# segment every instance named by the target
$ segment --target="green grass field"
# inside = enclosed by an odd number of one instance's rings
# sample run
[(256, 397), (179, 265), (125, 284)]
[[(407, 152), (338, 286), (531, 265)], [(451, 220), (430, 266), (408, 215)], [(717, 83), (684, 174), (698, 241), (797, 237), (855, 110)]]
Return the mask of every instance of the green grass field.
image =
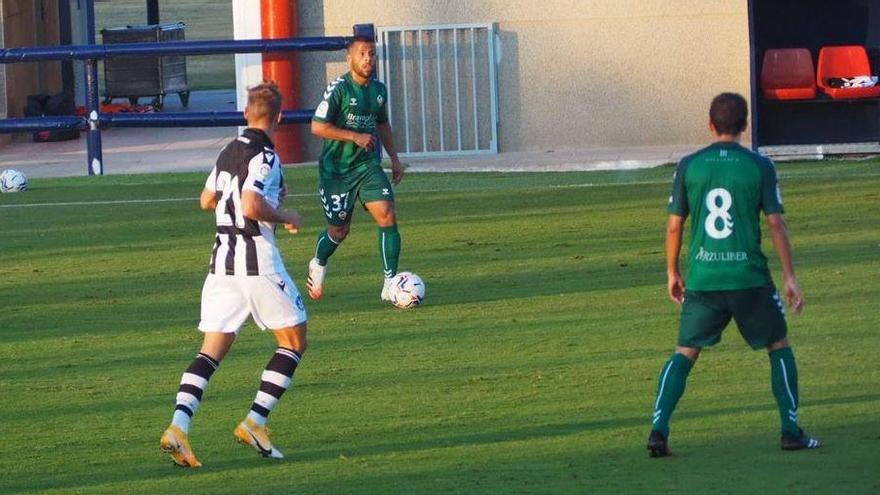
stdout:
[[(175, 469), (158, 448), (159, 435), (169, 422), (180, 375), (199, 346), (199, 295), (212, 243), (212, 218), (191, 201), (79, 204), (72, 203), (197, 196), (204, 179), (202, 173), (31, 180), (31, 192), (0, 196), (0, 363), (0, 418), (0, 493), (380, 493), (879, 493), (880, 440), (880, 318), (880, 161), (781, 164), (780, 173), (800, 280), (808, 301), (804, 315), (790, 317), (791, 335), (799, 363), (803, 426), (827, 443), (819, 452), (781, 452), (766, 353), (749, 351), (734, 328), (699, 360), (672, 424), (673, 458), (649, 460), (645, 448), (657, 375), (675, 342), (677, 309), (666, 297), (662, 247), (671, 167), (631, 172), (532, 174), (410, 174), (397, 192), (404, 246), (401, 266), (423, 275), (428, 287), (426, 304), (412, 311), (398, 311), (379, 303), (380, 272), (375, 229), (363, 212), (357, 212), (352, 234), (333, 259), (325, 301), (308, 303), (311, 347), (297, 373), (296, 383), (272, 415), (273, 440), (290, 458), (274, 463), (235, 443), (231, 431), (249, 407), (274, 341), (250, 323), (210, 384), (192, 430), (193, 446), (205, 465), (201, 470)], [(280, 237), (288, 266), (301, 289), (322, 217), (314, 192), (316, 174), (312, 169), (288, 171), (295, 203), (307, 222), (302, 235)]]

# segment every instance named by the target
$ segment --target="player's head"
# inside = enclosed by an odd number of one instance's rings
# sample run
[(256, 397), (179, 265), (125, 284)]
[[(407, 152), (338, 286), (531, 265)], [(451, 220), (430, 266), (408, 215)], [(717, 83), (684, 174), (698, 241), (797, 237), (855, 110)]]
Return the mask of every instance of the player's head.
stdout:
[(250, 127), (267, 128), (273, 128), (280, 121), (282, 102), (282, 96), (277, 84), (273, 81), (263, 81), (263, 82), (248, 89), (248, 96), (247, 105), (245, 109), (245, 117)]
[(737, 136), (743, 132), (747, 125), (748, 113), (748, 109), (746, 101), (744, 97), (736, 93), (730, 93), (726, 92), (720, 94), (713, 99), (710, 108), (710, 128), (712, 132), (719, 136)]
[(371, 78), (375, 70), (376, 64), (376, 49), (375, 42), (369, 38), (356, 38), (348, 45), (346, 59), (352, 72), (365, 79)]

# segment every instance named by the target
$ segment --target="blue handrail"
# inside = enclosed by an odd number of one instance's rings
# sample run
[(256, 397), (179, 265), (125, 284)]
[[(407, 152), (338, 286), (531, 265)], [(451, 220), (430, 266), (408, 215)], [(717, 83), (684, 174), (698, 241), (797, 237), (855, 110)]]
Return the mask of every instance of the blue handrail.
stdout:
[[(57, 60), (85, 60), (86, 107), (87, 117), (69, 116), (53, 116), (26, 118), (0, 119), (0, 133), (30, 132), (44, 130), (77, 129), (87, 131), (87, 168), (89, 175), (103, 175), (101, 129), (107, 127), (204, 127), (245, 125), (243, 112), (203, 112), (160, 114), (115, 114), (99, 113), (97, 69), (96, 60), (122, 56), (203, 55), (294, 51), (331, 51), (344, 49), (353, 39), (365, 37), (376, 39), (373, 24), (358, 24), (353, 27), (353, 37), (302, 37), (283, 39), (184, 41), (98, 45), (95, 39), (94, 0), (84, 0), (87, 29), (87, 45), (56, 46), (0, 49), (0, 63), (5, 64)], [(282, 124), (309, 123), (314, 110), (283, 111)]]
[(353, 37), (299, 37), (283, 39), (220, 40), (202, 41), (169, 41), (146, 43), (125, 43), (105, 45), (74, 45), (0, 49), (0, 64), (55, 60), (99, 60), (113, 57), (126, 56), (208, 55), (243, 53), (255, 53), (281, 51), (332, 51), (344, 49)]

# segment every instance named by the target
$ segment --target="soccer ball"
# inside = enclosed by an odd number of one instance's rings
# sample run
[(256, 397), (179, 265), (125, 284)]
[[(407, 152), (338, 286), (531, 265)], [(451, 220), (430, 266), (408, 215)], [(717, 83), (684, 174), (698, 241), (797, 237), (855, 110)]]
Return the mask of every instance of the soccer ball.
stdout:
[(425, 296), (426, 285), (419, 276), (411, 272), (400, 272), (393, 277), (391, 281), (390, 296), (390, 302), (396, 307), (402, 309), (412, 308), (421, 304)]
[(0, 173), (0, 192), (5, 193), (23, 191), (27, 190), (28, 185), (26, 176), (22, 172), (12, 169), (8, 169)]

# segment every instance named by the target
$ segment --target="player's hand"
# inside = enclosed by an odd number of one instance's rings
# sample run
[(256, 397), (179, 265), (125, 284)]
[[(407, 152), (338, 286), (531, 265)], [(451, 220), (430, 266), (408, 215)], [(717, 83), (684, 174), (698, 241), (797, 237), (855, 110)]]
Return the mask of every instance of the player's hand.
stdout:
[(287, 220), (289, 220), (282, 225), (289, 233), (293, 234), (297, 234), (300, 230), (301, 218), (299, 214), (295, 212), (286, 212)]
[(392, 181), (394, 185), (398, 185), (401, 181), (403, 177), (404, 173), (404, 166), (397, 160), (392, 160), (392, 166), (391, 164), (392, 172)]
[(288, 191), (288, 187), (286, 184), (280, 188), (279, 193), (279, 204), (284, 202), (288, 194), (289, 190)]
[(372, 150), (376, 142), (376, 138), (372, 134), (362, 133), (355, 133), (353, 140), (356, 145), (361, 148), (368, 150)]
[(681, 273), (668, 274), (668, 280), (667, 285), (669, 297), (678, 304), (682, 304), (684, 299), (685, 289), (685, 284), (680, 274)]
[(804, 297), (796, 279), (791, 278), (784, 281), (784, 296), (789, 307), (794, 310), (795, 313), (799, 313), (803, 310), (804, 304)]

